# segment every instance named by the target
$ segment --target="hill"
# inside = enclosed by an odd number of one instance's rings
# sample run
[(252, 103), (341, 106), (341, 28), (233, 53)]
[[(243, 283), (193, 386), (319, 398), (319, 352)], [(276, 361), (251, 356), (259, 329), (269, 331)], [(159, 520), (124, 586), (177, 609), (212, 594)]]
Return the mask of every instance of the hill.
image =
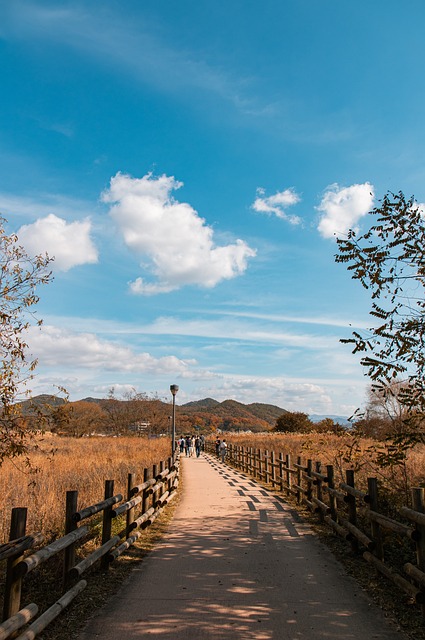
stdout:
[(56, 408), (66, 403), (66, 400), (57, 396), (45, 394), (42, 394), (23, 401), (19, 403), (22, 409), (22, 414), (25, 416), (34, 416), (38, 411), (42, 411), (46, 415)]
[[(231, 399), (220, 402), (210, 397), (176, 406), (176, 427), (178, 433), (189, 433), (195, 430), (250, 431), (256, 432), (272, 430), (278, 417), (289, 411), (277, 406), (263, 403), (244, 404)], [(101, 429), (116, 432), (126, 430), (129, 426), (140, 422), (148, 424), (152, 433), (166, 433), (169, 429), (170, 403), (163, 402), (157, 398), (138, 400), (131, 404), (126, 400), (87, 397), (80, 401), (68, 403), (73, 406), (73, 415), (74, 423), (79, 418), (78, 432), (82, 431), (86, 423), (92, 430), (96, 415)], [(34, 406), (49, 413), (65, 402), (62, 398), (48, 395), (40, 395), (22, 403), (24, 415), (35, 415)], [(310, 416), (313, 422), (329, 417), (342, 424), (346, 424), (346, 419), (339, 416)], [(89, 405), (97, 405), (98, 409), (91, 411)]]
[(262, 431), (269, 430), (275, 425), (276, 419), (286, 411), (278, 406), (259, 403), (253, 403), (246, 405), (231, 399), (219, 402), (210, 398), (206, 398), (198, 401), (191, 402), (184, 404), (179, 407), (179, 415), (191, 417), (197, 416), (201, 422), (207, 420), (210, 425), (213, 425), (223, 430), (241, 430)]

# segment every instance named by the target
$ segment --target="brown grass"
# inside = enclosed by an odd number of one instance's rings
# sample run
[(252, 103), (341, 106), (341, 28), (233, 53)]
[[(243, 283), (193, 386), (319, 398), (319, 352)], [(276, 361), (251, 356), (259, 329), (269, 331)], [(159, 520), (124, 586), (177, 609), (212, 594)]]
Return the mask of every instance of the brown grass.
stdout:
[(354, 469), (356, 473), (356, 483), (360, 489), (367, 489), (367, 477), (377, 477), (383, 491), (392, 494), (394, 498), (401, 499), (406, 503), (410, 501), (410, 487), (425, 486), (425, 445), (418, 445), (410, 451), (405, 462), (386, 466), (379, 464), (379, 453), (385, 451), (384, 443), (365, 438), (360, 439), (349, 434), (337, 435), (331, 433), (293, 434), (270, 434), (246, 434), (230, 435), (226, 438), (228, 442), (237, 445), (291, 455), (292, 462), (296, 461), (297, 456), (301, 456), (304, 462), (308, 459), (321, 462), (323, 466), (333, 465), (337, 482), (346, 481), (345, 473), (346, 469)]
[(78, 490), (78, 509), (83, 508), (101, 501), (104, 494), (104, 482), (111, 479), (115, 481), (114, 492), (126, 495), (127, 479), (128, 473), (136, 473), (136, 481), (143, 479), (143, 469), (170, 456), (170, 441), (165, 438), (150, 440), (144, 438), (126, 437), (61, 438), (47, 435), (41, 443), (41, 447), (31, 454), (32, 471), (12, 461), (6, 461), (0, 469), (0, 542), (6, 541), (9, 536), (11, 508), (16, 507), (28, 507), (27, 533), (33, 533), (40, 530), (48, 539), (64, 534), (65, 495), (67, 490)]

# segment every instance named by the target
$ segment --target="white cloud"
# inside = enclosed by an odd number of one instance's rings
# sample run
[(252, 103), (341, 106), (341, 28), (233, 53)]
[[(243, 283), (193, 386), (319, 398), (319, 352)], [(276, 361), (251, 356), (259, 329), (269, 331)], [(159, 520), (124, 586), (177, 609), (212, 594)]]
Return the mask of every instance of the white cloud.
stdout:
[(272, 214), (276, 215), (278, 218), (286, 220), (292, 224), (296, 225), (301, 223), (301, 218), (294, 215), (289, 215), (285, 212), (287, 208), (296, 204), (301, 200), (299, 196), (292, 187), (271, 196), (265, 197), (265, 190), (262, 188), (257, 188), (257, 196), (252, 206), (254, 210), (261, 213)]
[(38, 254), (47, 253), (55, 259), (53, 268), (66, 271), (75, 266), (90, 263), (98, 263), (98, 253), (90, 237), (91, 223), (89, 219), (69, 223), (53, 214), (48, 215), (31, 224), (22, 226), (17, 233), (19, 240), (29, 253)]
[(308, 333), (297, 333), (280, 329), (276, 330), (272, 326), (264, 327), (260, 325), (243, 322), (227, 318), (214, 321), (204, 320), (184, 320), (171, 317), (159, 317), (151, 325), (143, 327), (144, 333), (152, 335), (171, 335), (204, 337), (211, 339), (218, 339), (233, 340), (258, 344), (284, 346), (291, 348), (306, 348), (320, 351), (333, 348), (338, 344), (338, 338), (334, 336), (325, 336)]
[(72, 219), (77, 216), (82, 217), (92, 210), (93, 204), (83, 200), (54, 193), (43, 194), (36, 197), (17, 195), (5, 192), (0, 192), (0, 210), (6, 219), (10, 218), (11, 215), (28, 219), (35, 220), (50, 211), (54, 211), (56, 215), (68, 219)]
[(88, 4), (83, 8), (76, 3), (67, 7), (41, 6), (33, 2), (20, 2), (18, 7), (11, 5), (2, 17), (5, 28), (1, 34), (3, 38), (25, 38), (27, 42), (35, 38), (60, 42), (61, 46), (66, 46), (89, 55), (107, 67), (109, 74), (114, 67), (119, 74), (127, 73), (139, 80), (150, 83), (167, 93), (184, 90), (186, 94), (193, 89), (218, 97), (231, 104), (239, 113), (266, 116), (274, 109), (272, 105), (265, 104), (256, 97), (247, 94), (247, 86), (253, 83), (252, 78), (240, 78), (205, 58), (185, 47), (176, 47), (169, 41), (165, 41), (155, 22), (149, 20), (147, 13), (140, 19), (135, 15), (130, 19), (108, 7), (97, 10)]
[[(356, 402), (364, 393), (363, 387), (358, 387), (339, 381), (335, 384), (331, 381), (324, 381), (320, 385), (301, 379), (287, 379), (283, 377), (243, 376), (227, 375), (225, 376), (216, 376), (216, 381), (210, 381), (196, 388), (192, 394), (194, 398), (212, 397), (220, 402), (230, 398), (248, 404), (255, 402), (269, 403), (290, 411), (301, 411), (311, 414), (337, 414), (348, 418), (357, 407)], [(345, 404), (349, 387), (352, 404)], [(185, 388), (181, 388), (182, 394)]]
[(150, 259), (149, 269), (157, 279), (153, 282), (145, 282), (142, 277), (137, 278), (130, 286), (133, 293), (148, 295), (176, 290), (185, 285), (197, 285), (209, 288), (216, 286), (220, 281), (233, 278), (244, 273), (247, 267), (247, 259), (256, 255), (256, 251), (252, 249), (242, 240), (223, 246), (215, 246), (213, 239), (213, 231), (189, 204), (179, 202), (172, 197), (171, 193), (183, 184), (165, 175), (155, 178), (149, 173), (140, 179), (118, 173), (111, 181), (109, 190), (105, 191), (102, 197), (103, 201), (112, 204), (110, 214), (120, 229), (126, 244), (143, 260)]
[[(145, 350), (141, 352), (134, 346), (133, 327), (116, 327), (108, 321), (104, 329), (105, 333), (119, 335), (119, 339), (101, 338), (95, 332), (102, 328), (95, 321), (77, 322), (72, 321), (79, 331), (51, 325), (51, 320), (40, 328), (31, 328), (28, 337), (31, 352), (39, 361), (36, 378), (31, 383), (33, 390), (39, 393), (51, 393), (55, 385), (65, 387), (73, 400), (92, 395), (105, 395), (109, 388), (139, 388), (144, 391), (156, 391), (167, 397), (170, 381), (180, 384), (179, 403), (204, 397), (213, 397), (218, 400), (231, 398), (248, 403), (257, 401), (275, 404), (286, 409), (311, 413), (350, 415), (363, 401), (365, 385), (364, 378), (356, 368), (351, 369), (350, 360), (342, 354), (335, 355), (337, 366), (323, 367), (323, 350), (319, 355), (317, 350), (326, 347), (309, 342), (310, 352), (308, 361), (313, 367), (298, 367), (298, 376), (290, 361), (284, 361), (285, 352), (273, 351), (280, 362), (279, 373), (262, 375), (260, 370), (253, 375), (238, 373), (226, 365), (225, 372), (213, 366), (209, 369), (200, 367), (194, 358), (171, 355), (173, 348), (163, 356), (155, 356)], [(224, 329), (210, 325), (197, 330), (192, 324), (192, 335), (220, 338), (225, 335)], [(173, 333), (168, 326), (147, 327), (138, 327), (140, 333)], [(291, 346), (306, 343), (303, 339), (290, 340), (278, 335), (276, 340)], [(232, 328), (228, 333), (231, 340), (240, 340), (247, 327), (240, 326), (238, 335)], [(256, 334), (247, 336), (248, 340), (266, 340), (265, 334), (260, 337)], [(218, 342), (214, 346), (215, 351), (223, 346)], [(183, 350), (189, 354), (193, 354), (193, 348)], [(291, 371), (290, 375), (280, 375), (284, 371)], [(263, 358), (270, 358), (265, 350)], [(333, 353), (329, 342), (328, 351)], [(316, 375), (320, 366), (320, 376)]]
[(374, 199), (374, 187), (368, 182), (361, 184), (355, 184), (349, 187), (341, 187), (337, 184), (331, 185), (324, 194), (321, 201), (317, 209), (323, 213), (318, 226), (319, 233), (325, 238), (330, 238), (336, 235), (339, 236), (346, 234), (349, 229), (355, 229), (358, 222), (372, 208)]
[(39, 361), (40, 367), (65, 367), (67, 371), (94, 370), (121, 372), (132, 374), (137, 373), (145, 373), (158, 375), (171, 373), (185, 375), (189, 366), (196, 364), (194, 360), (184, 361), (172, 355), (156, 358), (148, 353), (138, 353), (129, 347), (117, 342), (99, 339), (94, 333), (78, 333), (48, 325), (44, 325), (40, 328), (30, 328), (28, 342), (32, 353)]

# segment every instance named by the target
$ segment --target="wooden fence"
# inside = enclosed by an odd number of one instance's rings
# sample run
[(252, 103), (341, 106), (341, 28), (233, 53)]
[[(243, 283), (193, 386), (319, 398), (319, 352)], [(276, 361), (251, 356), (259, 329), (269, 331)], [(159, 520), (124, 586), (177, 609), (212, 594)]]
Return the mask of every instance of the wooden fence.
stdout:
[[(404, 506), (398, 510), (399, 520), (389, 517), (381, 512), (377, 478), (367, 478), (367, 492), (356, 487), (354, 470), (346, 470), (346, 482), (336, 483), (333, 465), (322, 468), (321, 463), (299, 457), (294, 462), (289, 455), (230, 444), (227, 449), (226, 462), (270, 486), (316, 514), (321, 523), (325, 523), (346, 540), (354, 552), (360, 555), (378, 571), (407, 594), (412, 601), (420, 605), (425, 617), (425, 488), (411, 488), (413, 509)], [(402, 545), (409, 558), (396, 567), (394, 559), (403, 555), (399, 552)], [(215, 453), (214, 442), (207, 442), (207, 451)]]
[[(43, 547), (44, 537), (39, 533), (27, 534), (26, 529), (27, 508), (14, 508), (12, 514), (9, 542), (0, 546), (0, 560), (7, 561), (4, 598), (3, 621), (0, 625), (0, 640), (4, 640), (12, 636), (18, 640), (32, 640), (74, 600), (87, 587), (87, 580), (80, 578), (85, 571), (97, 564), (104, 570), (108, 569), (109, 564), (126, 550), (142, 535), (139, 529), (150, 525), (175, 496), (179, 481), (179, 460), (170, 458), (143, 470), (142, 480), (138, 485), (135, 473), (128, 474), (127, 495), (125, 501), (121, 494), (114, 495), (114, 480), (105, 481), (104, 499), (97, 504), (77, 510), (78, 491), (67, 491), (66, 497), (65, 535)], [(62, 552), (63, 575), (62, 586), (58, 587), (61, 597), (18, 635), (18, 631), (23, 629), (38, 614), (39, 606), (33, 602), (22, 607), (21, 597), (23, 582), (27, 574), (58, 554)], [(89, 539), (90, 527), (80, 523), (94, 517), (96, 524), (101, 520), (101, 546), (82, 559), (77, 561), (77, 553), (82, 556), (80, 546)], [(121, 515), (123, 529), (112, 536), (114, 519)]]

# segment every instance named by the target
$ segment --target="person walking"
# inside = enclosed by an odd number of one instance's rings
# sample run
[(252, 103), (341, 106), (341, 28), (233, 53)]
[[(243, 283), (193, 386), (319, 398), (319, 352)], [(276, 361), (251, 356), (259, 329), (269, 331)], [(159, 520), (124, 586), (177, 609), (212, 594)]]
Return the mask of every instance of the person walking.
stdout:
[(190, 454), (190, 448), (191, 440), (190, 436), (186, 436), (185, 441), (185, 454), (187, 458)]
[(201, 440), (199, 436), (195, 438), (195, 447), (196, 457), (198, 457), (200, 456), (201, 448)]
[(227, 444), (225, 439), (223, 439), (220, 444), (219, 449), (221, 460), (222, 463), (224, 463), (227, 451)]

